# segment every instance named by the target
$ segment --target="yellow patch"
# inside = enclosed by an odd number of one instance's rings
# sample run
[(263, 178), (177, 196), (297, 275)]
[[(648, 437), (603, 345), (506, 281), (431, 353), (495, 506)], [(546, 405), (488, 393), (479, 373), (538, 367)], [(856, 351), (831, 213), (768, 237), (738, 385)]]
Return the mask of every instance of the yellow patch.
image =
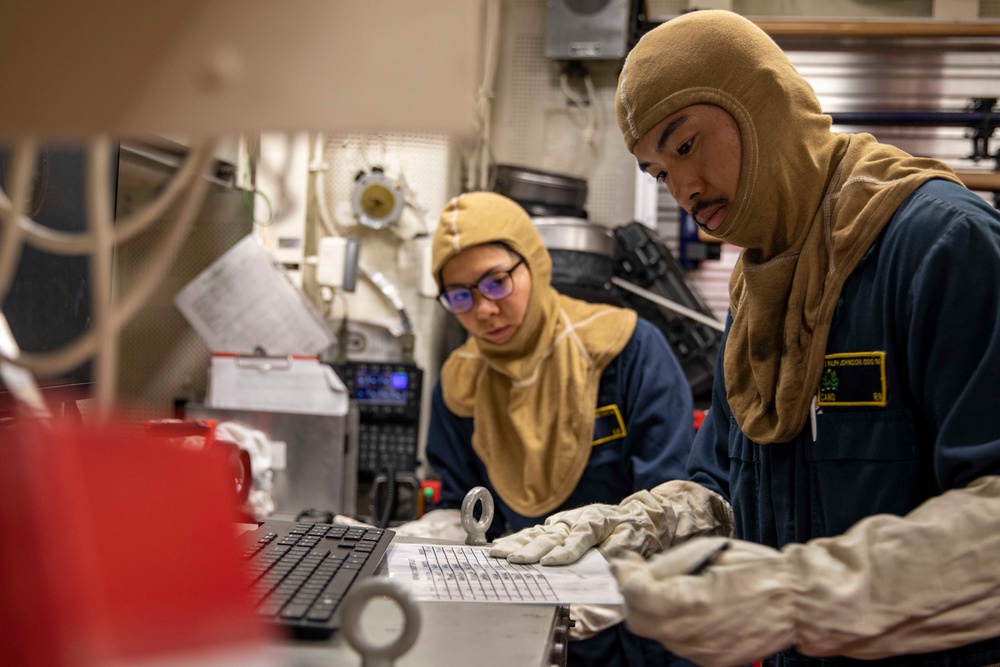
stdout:
[(594, 438), (591, 446), (596, 446), (612, 440), (623, 439), (627, 433), (621, 413), (617, 405), (612, 404), (597, 408), (595, 412), (594, 429)]
[(860, 406), (883, 407), (887, 405), (887, 385), (885, 365), (885, 351), (842, 353), (826, 355), (817, 398), (817, 407), (847, 407)]

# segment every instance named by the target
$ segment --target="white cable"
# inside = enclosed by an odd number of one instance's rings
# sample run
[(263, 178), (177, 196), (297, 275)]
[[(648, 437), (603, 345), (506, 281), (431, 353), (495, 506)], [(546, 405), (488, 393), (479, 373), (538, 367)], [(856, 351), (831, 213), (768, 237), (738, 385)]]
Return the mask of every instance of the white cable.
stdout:
[(113, 207), (110, 198), (108, 184), (110, 142), (102, 137), (92, 141), (88, 148), (86, 175), (87, 194), (85, 198), (87, 227), (94, 245), (89, 257), (89, 268), (91, 283), (90, 291), (92, 324), (91, 331), (97, 342), (97, 350), (94, 359), (94, 377), (98, 410), (103, 417), (109, 416), (114, 401), (117, 369), (117, 334), (112, 321), (113, 307), (111, 289), (112, 267), (112, 256), (114, 245)]
[(176, 202), (182, 192), (189, 187), (194, 179), (207, 175), (207, 167), (211, 162), (217, 142), (205, 141), (199, 145), (193, 146), (180, 167), (164, 188), (153, 200), (122, 220), (115, 222), (115, 241), (118, 245), (128, 240), (162, 218), (167, 209)]
[(361, 133), (355, 146), (356, 151), (364, 166), (364, 171), (371, 171), (374, 165), (369, 158), (367, 149), (368, 139), (367, 133)]
[[(116, 308), (112, 307), (109, 313), (110, 329), (115, 336), (140, 307), (144, 304), (153, 290), (161, 284), (163, 274), (175, 257), (187, 235), (199, 210), (210, 183), (206, 178), (197, 178), (188, 191), (173, 225), (168, 231), (156, 253), (144, 269), (144, 273), (133, 286), (130, 292)], [(98, 351), (97, 331), (93, 328), (58, 349), (40, 354), (30, 354), (22, 352), (16, 363), (32, 371), (36, 376), (53, 377), (62, 374), (80, 365)], [(206, 173), (211, 163), (215, 142), (211, 141), (188, 154), (187, 160), (201, 159), (195, 166), (195, 173), (201, 175)], [(105, 188), (99, 188), (105, 192), (110, 192)]]
[[(161, 282), (163, 273), (175, 257), (189, 230), (209, 185), (208, 179), (197, 177), (206, 173), (211, 162), (215, 142), (209, 142), (191, 151), (182, 167), (157, 199), (126, 222), (129, 228), (116, 234), (110, 188), (106, 178), (110, 172), (111, 144), (107, 138), (98, 138), (89, 145), (86, 175), (86, 233), (46, 235), (33, 232), (48, 230), (25, 216), (37, 149), (33, 142), (23, 141), (16, 144), (12, 168), (12, 197), (3, 197), (0, 211), (4, 232), (0, 256), (0, 292), (6, 294), (22, 247), (27, 242), (37, 245), (38, 238), (55, 239), (54, 243), (40, 242), (47, 249), (63, 255), (90, 254), (92, 328), (58, 350), (39, 354), (25, 354), (20, 351), (4, 317), (0, 313), (0, 373), (17, 397), (37, 414), (50, 414), (31, 374), (55, 377), (77, 367), (91, 356), (95, 356), (94, 375), (99, 410), (107, 415), (115, 398), (118, 367), (118, 334), (125, 324)], [(189, 188), (177, 219), (160, 248), (117, 311), (112, 294), (113, 251), (119, 237), (127, 237), (147, 227), (169, 206), (175, 203), (164, 198), (167, 193), (175, 198), (193, 178), (197, 181)]]
[[(207, 145), (193, 148), (179, 169), (171, 178), (164, 189), (151, 201), (131, 215), (117, 222), (115, 226), (115, 242), (120, 244), (140, 233), (162, 218), (168, 207), (175, 203), (180, 193), (184, 191), (198, 174), (197, 167), (205, 156), (204, 152), (210, 149)], [(86, 255), (95, 249), (94, 239), (89, 232), (63, 232), (44, 226), (21, 214), (16, 222), (32, 245), (40, 249), (54, 254), (71, 255)]]
[(359, 262), (357, 267), (360, 271), (371, 283), (375, 285), (397, 310), (403, 310), (405, 306), (395, 285), (384, 276), (381, 272), (371, 268)]
[[(599, 161), (599, 157), (603, 122), (596, 90), (590, 72), (585, 70), (582, 78), (587, 91), (586, 99), (571, 87), (569, 80), (569, 75), (564, 71), (560, 76), (560, 87), (563, 93), (571, 103), (571, 115), (577, 118), (582, 114), (582, 138), (579, 151), (568, 170), (572, 171), (576, 168), (585, 175), (589, 175)], [(582, 168), (575, 167), (579, 164), (584, 164)]]
[[(310, 159), (309, 168), (313, 183), (313, 193), (317, 206), (317, 211), (321, 227), (328, 236), (338, 237), (343, 236), (337, 230), (326, 196), (326, 175), (330, 168), (328, 164), (323, 161), (325, 146), (325, 138), (323, 133), (317, 133), (313, 140)], [(428, 220), (428, 210), (420, 204), (416, 193), (409, 184), (401, 167), (396, 181), (404, 194), (404, 205), (408, 206), (417, 213), (423, 226), (423, 233), (430, 233), (431, 229)], [(383, 161), (387, 152), (384, 135), (379, 135)], [(366, 164), (369, 164), (363, 154), (359, 152)]]
[(574, 104), (569, 108), (576, 109), (580, 114), (585, 114), (588, 104), (586, 100), (569, 85), (569, 78), (568, 73), (564, 72), (560, 74), (560, 88), (564, 95)]
[(488, 54), (489, 58), (486, 62), (487, 67), (484, 71), (484, 85), (482, 93), (483, 107), (481, 115), (484, 130), (482, 144), (480, 152), (480, 171), (479, 188), (484, 189), (488, 187), (490, 165), (492, 157), (492, 102), (494, 94), (496, 73), (498, 65), (500, 44), (501, 10), (500, 0), (491, 0), (487, 6), (487, 34)]
[(79, 366), (93, 355), (96, 350), (96, 340), (92, 330), (88, 331), (61, 347), (45, 353), (29, 353), (21, 351), (19, 358), (13, 361), (19, 365), (29, 370), (37, 377), (57, 377), (61, 374)]
[(428, 211), (419, 201), (416, 193), (410, 186), (401, 168), (399, 175), (398, 182), (404, 194), (404, 206), (408, 206), (417, 213), (422, 223), (423, 229), (422, 233), (429, 235), (432, 231), (428, 218)]
[(725, 327), (724, 323), (693, 310), (632, 283), (617, 277), (612, 277), (612, 283), (630, 292), (676, 313), (689, 318), (719, 331), (724, 331)]
[[(335, 295), (340, 302), (342, 307), (342, 311), (343, 313), (342, 318), (346, 323), (348, 316), (348, 302), (347, 295), (341, 290), (337, 290)], [(331, 303), (330, 319), (332, 320), (336, 319), (335, 305)]]
[(0, 378), (9, 391), (19, 400), (37, 417), (50, 417), (51, 413), (32, 374), (11, 361), (20, 358), (20, 350), (15, 340), (4, 315), (0, 311)]
[(384, 133), (379, 132), (376, 136), (379, 143), (379, 157), (378, 164), (385, 166), (387, 162), (388, 147), (387, 146), (386, 137)]
[[(569, 75), (564, 71), (559, 76), (560, 88), (569, 102), (569, 112), (574, 121), (579, 124), (581, 113), (584, 117), (583, 128), (581, 132), (582, 138), (576, 154), (568, 159), (564, 170), (570, 173), (578, 172), (585, 175), (589, 169), (586, 164), (587, 129), (589, 112), (586, 108), (587, 104), (584, 100), (569, 84)], [(581, 163), (585, 166), (580, 168)]]
[[(0, 215), (4, 227), (0, 248), (0, 303), (2, 303), (8, 291), (18, 264), (23, 244), (23, 233), (16, 221), (27, 209), (31, 194), (31, 184), (37, 158), (37, 145), (31, 139), (15, 143), (10, 182), (13, 197), (9, 198), (0, 190), (2, 208)], [(15, 363), (22, 355), (4, 314), (0, 310), (0, 378), (6, 388), (36, 416), (47, 417), (51, 415), (33, 376)]]
[(274, 221), (274, 207), (270, 199), (265, 192), (257, 188), (255, 182), (257, 169), (254, 163), (255, 154), (259, 154), (260, 148), (260, 135), (258, 134), (246, 140), (246, 169), (239, 169), (244, 178), (241, 188), (246, 198), (248, 193), (252, 193), (268, 206), (268, 213), (266, 219), (259, 220), (253, 208), (249, 204), (245, 204), (251, 219), (254, 232), (261, 238), (257, 240), (263, 240), (263, 230), (268, 228)]
[(323, 162), (325, 143), (325, 135), (320, 132), (315, 135), (310, 163), (310, 170), (313, 176), (313, 192), (317, 205), (317, 210), (321, 225), (328, 236), (341, 236), (337, 232), (329, 208), (325, 192), (326, 176), (329, 166)]
[(265, 153), (261, 142), (258, 153), (257, 173), (265, 176), (275, 185), (275, 190), (270, 198), (271, 214), (271, 222), (279, 220), (286, 216), (293, 207), (293, 197), (289, 195), (288, 178), (292, 172), (291, 167), (295, 145), (295, 133), (287, 131), (284, 135), (285, 147), (282, 164), (276, 166), (271, 163)]
[(37, 145), (32, 140), (22, 140), (15, 144), (10, 174), (11, 196), (8, 209), (1, 214), (3, 221), (3, 236), (0, 240), (0, 305), (5, 300), (18, 265), (23, 245), (23, 231), (17, 223), (27, 210), (31, 199), (33, 178), (37, 156)]
[[(143, 270), (144, 274), (133, 285), (130, 292), (122, 300), (113, 316), (115, 330), (119, 331), (127, 322), (147, 301), (152, 292), (162, 283), (163, 275), (173, 262), (187, 237), (207, 193), (210, 183), (206, 178), (197, 178), (189, 189), (173, 224), (163, 239), (157, 252), (147, 263)], [(206, 141), (208, 150), (201, 152), (202, 158), (197, 171), (198, 175), (206, 175), (211, 165), (217, 140)]]
[(476, 108), (476, 120), (478, 132), (477, 142), (466, 156), (467, 168), (465, 187), (467, 191), (484, 189), (488, 186), (490, 165), (492, 161), (491, 134), (492, 99), (494, 95), (495, 80), (500, 47), (501, 0), (487, 0), (485, 16), (483, 64), (483, 80), (477, 93)]
[[(31, 198), (31, 184), (38, 155), (38, 147), (32, 139), (15, 142), (10, 181), (12, 196), (9, 200), (0, 188), (2, 208), (0, 214), (3, 224), (3, 237), (0, 246), (0, 304), (4, 301), (14, 276), (15, 270), (20, 261), (23, 244), (23, 234), (16, 221), (28, 207), (28, 203)], [(2, 311), (0, 311), (0, 378), (7, 389), (37, 417), (52, 416), (32, 374), (17, 364), (21, 356), (21, 351)]]
[(594, 165), (599, 164), (600, 152), (603, 136), (603, 119), (600, 102), (597, 95), (596, 89), (589, 71), (586, 71), (584, 78), (584, 83), (587, 91), (589, 102), (589, 134), (586, 138), (590, 146), (593, 155)]
[(393, 283), (380, 272), (370, 268), (358, 261), (358, 268), (362, 275), (378, 288), (380, 292), (384, 295), (398, 312), (405, 332), (412, 333), (412, 325), (398, 290)]

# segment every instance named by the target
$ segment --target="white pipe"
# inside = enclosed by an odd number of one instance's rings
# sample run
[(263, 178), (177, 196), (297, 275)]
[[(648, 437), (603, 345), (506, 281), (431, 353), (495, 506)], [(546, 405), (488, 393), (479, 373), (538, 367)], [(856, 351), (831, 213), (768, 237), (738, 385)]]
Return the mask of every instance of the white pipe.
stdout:
[(89, 259), (91, 312), (93, 324), (91, 331), (96, 338), (97, 348), (94, 360), (94, 375), (97, 404), (100, 416), (108, 417), (113, 406), (117, 376), (117, 332), (113, 326), (112, 267), (112, 255), (114, 248), (114, 232), (113, 209), (107, 185), (107, 175), (109, 171), (109, 142), (103, 137), (92, 141), (88, 149), (86, 176), (86, 215), (88, 231), (93, 244)]
[(11, 189), (10, 208), (0, 213), (3, 223), (3, 234), (0, 240), (0, 305), (5, 300), (19, 262), (23, 241), (23, 231), (17, 223), (27, 210), (31, 199), (33, 177), (37, 155), (37, 146), (34, 141), (24, 140), (16, 143), (13, 156), (10, 181)]
[(632, 283), (617, 277), (612, 277), (612, 283), (630, 292), (676, 313), (689, 318), (719, 331), (724, 331), (725, 327), (724, 323), (693, 310)]

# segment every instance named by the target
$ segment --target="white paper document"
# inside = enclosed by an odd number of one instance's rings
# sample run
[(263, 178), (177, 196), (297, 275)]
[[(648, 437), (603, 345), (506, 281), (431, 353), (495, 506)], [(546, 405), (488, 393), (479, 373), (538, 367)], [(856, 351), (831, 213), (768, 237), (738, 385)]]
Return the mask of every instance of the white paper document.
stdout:
[(251, 235), (235, 245), (175, 295), (175, 304), (212, 352), (255, 353), (259, 347), (268, 355), (319, 354), (335, 341), (323, 319)]
[(254, 410), (291, 413), (342, 416), (347, 414), (349, 403), (347, 388), (328, 365), (320, 363), (317, 357), (259, 357), (217, 353), (212, 357), (206, 401), (206, 406), (219, 409)]
[(389, 577), (407, 588), (417, 601), (475, 601), (501, 603), (586, 604), (622, 604), (623, 600), (607, 562), (599, 552), (592, 550), (576, 563), (564, 566), (516, 565), (488, 555), (489, 547), (394, 543), (389, 548), (387, 558)]

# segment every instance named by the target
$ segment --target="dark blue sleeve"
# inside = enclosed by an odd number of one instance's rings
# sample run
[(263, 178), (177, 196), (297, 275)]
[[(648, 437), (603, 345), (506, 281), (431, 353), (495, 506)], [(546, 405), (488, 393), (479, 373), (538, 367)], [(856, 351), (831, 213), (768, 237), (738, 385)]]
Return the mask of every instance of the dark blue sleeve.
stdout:
[(729, 483), (729, 432), (731, 421), (731, 415), (726, 397), (723, 363), (725, 346), (732, 320), (731, 316), (727, 316), (726, 326), (716, 362), (711, 404), (704, 420), (696, 435), (687, 467), (688, 476), (693, 481), (719, 494), (731, 503)]
[(918, 223), (938, 229), (940, 236), (928, 251), (921, 249), (906, 260), (919, 262), (909, 284), (905, 306), (900, 314), (907, 343), (907, 364), (911, 394), (917, 399), (934, 437), (934, 472), (941, 490), (962, 487), (982, 475), (1000, 475), (1000, 423), (995, 416), (1000, 400), (1000, 215), (977, 196), (949, 184), (935, 183), (923, 187), (907, 204), (907, 211)]
[(434, 509), (460, 509), (467, 491), (476, 486), (489, 486), (481, 464), (472, 447), (473, 419), (457, 417), (448, 409), (444, 401), (441, 386), (438, 381), (432, 394), (426, 451), (428, 463), (441, 478), (441, 497)]
[(647, 321), (639, 319), (631, 340), (619, 355), (625, 424), (629, 445), (626, 451), (633, 475), (633, 492), (654, 487), (666, 481), (686, 478), (685, 465), (691, 450), (693, 435), (693, 403), (691, 390), (683, 370), (662, 333)]

